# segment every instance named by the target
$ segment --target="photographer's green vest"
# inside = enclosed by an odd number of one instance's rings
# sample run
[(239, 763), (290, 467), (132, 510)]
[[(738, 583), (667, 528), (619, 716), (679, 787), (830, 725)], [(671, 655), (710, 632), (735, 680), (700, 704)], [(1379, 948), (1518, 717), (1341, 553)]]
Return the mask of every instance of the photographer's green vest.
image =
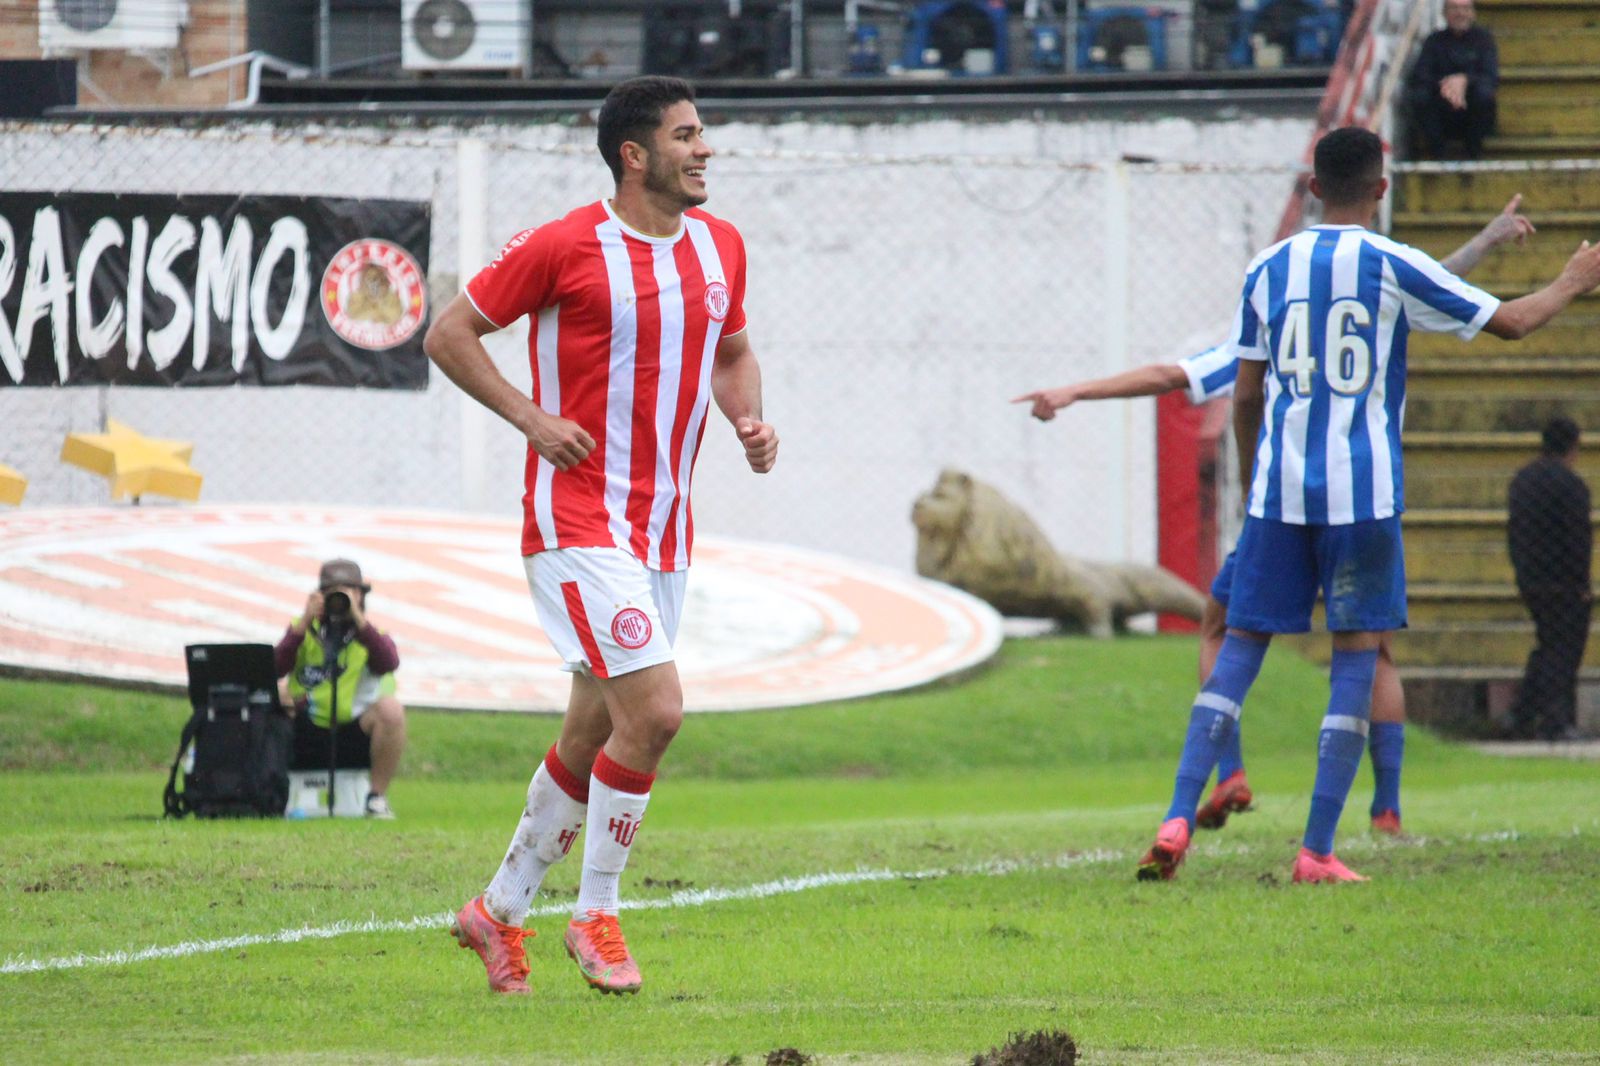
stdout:
[[(340, 669), (337, 685), (337, 710), (339, 723), (347, 723), (378, 699), (397, 692), (394, 674), (375, 675), (368, 668), (369, 650), (352, 636), (339, 652), (337, 658)], [(288, 678), (290, 697), (296, 700), (303, 695), (308, 697), (310, 722), (321, 728), (328, 729), (333, 696), (333, 684), (329, 679), (321, 633), (321, 619), (313, 619), (298, 650), (295, 665)]]

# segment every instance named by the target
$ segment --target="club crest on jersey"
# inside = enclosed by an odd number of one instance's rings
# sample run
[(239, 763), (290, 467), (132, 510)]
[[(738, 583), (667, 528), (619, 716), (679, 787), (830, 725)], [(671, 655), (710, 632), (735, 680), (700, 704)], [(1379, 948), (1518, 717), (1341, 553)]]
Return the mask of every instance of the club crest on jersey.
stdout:
[(712, 281), (707, 286), (704, 297), (706, 312), (713, 321), (720, 322), (725, 321), (731, 306), (731, 294), (726, 285), (719, 281)]
[(652, 627), (649, 617), (637, 607), (628, 607), (619, 612), (612, 621), (611, 632), (614, 639), (621, 647), (631, 650), (639, 649), (649, 642), (652, 635)]
[(414, 337), (427, 317), (426, 288), (420, 267), (410, 253), (393, 242), (367, 237), (348, 244), (333, 257), (322, 278), (320, 302), (327, 322), (341, 339), (360, 348), (375, 351), (394, 347)]

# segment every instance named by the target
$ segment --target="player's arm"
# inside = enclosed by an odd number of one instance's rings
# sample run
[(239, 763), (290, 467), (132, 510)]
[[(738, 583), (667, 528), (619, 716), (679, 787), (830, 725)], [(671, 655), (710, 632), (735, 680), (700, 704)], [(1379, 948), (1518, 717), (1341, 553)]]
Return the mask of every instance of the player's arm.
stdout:
[(1542, 289), (1519, 298), (1501, 303), (1483, 327), (1485, 331), (1503, 339), (1520, 339), (1542, 327), (1567, 307), (1574, 299), (1600, 287), (1600, 246), (1584, 241), (1556, 279)]
[(1151, 364), (1107, 377), (1029, 393), (1013, 398), (1012, 403), (1030, 403), (1032, 416), (1042, 421), (1052, 420), (1056, 412), (1082, 400), (1094, 400), (1162, 395), (1189, 386), (1188, 377), (1179, 364)]
[(1521, 246), (1536, 229), (1530, 219), (1518, 213), (1522, 197), (1520, 193), (1513, 196), (1503, 209), (1476, 235), (1441, 261), (1441, 265), (1453, 273), (1463, 277), (1477, 266), (1487, 252), (1501, 244), (1514, 241)]
[(770, 471), (775, 463), (778, 446), (778, 438), (774, 427), (762, 420), (762, 397), (760, 367), (749, 341), (749, 331), (745, 329), (720, 339), (715, 355), (711, 378), (713, 394), (719, 408), (733, 425), (745, 451), (747, 461), (754, 472), (763, 473)]
[(567, 470), (587, 457), (594, 447), (593, 439), (579, 424), (544, 411), (502, 376), (482, 343), (482, 337), (501, 328), (482, 315), (465, 294), (458, 294), (433, 321), (424, 339), (424, 351), (446, 376), (467, 394), (522, 432), (536, 452), (559, 470)]
[(1241, 491), (1248, 500), (1253, 479), (1253, 467), (1265, 404), (1265, 376), (1268, 364), (1265, 360), (1246, 359), (1239, 360), (1233, 400), (1233, 420), (1239, 460)]

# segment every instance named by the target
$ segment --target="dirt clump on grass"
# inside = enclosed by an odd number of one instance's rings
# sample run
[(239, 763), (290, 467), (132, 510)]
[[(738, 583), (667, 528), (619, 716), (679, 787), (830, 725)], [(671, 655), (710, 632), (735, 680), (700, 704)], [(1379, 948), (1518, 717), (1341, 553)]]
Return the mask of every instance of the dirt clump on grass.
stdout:
[(769, 1051), (764, 1060), (765, 1066), (810, 1066), (814, 1061), (812, 1056), (804, 1053), (795, 1048), (787, 1047)]
[(1076, 1043), (1070, 1034), (1059, 1030), (1039, 1030), (1028, 1034), (1014, 1033), (1002, 1046), (974, 1056), (971, 1066), (1073, 1066), (1077, 1061), (1078, 1051)]

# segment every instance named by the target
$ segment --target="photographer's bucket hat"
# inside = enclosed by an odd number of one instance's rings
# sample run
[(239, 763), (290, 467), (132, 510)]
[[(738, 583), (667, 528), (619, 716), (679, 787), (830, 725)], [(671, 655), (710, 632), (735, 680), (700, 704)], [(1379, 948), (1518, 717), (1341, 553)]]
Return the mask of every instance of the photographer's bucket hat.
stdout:
[(364, 592), (371, 592), (371, 586), (364, 583), (360, 567), (356, 562), (346, 559), (334, 559), (324, 563), (321, 568), (319, 578), (319, 588), (323, 591), (339, 586), (358, 587)]

